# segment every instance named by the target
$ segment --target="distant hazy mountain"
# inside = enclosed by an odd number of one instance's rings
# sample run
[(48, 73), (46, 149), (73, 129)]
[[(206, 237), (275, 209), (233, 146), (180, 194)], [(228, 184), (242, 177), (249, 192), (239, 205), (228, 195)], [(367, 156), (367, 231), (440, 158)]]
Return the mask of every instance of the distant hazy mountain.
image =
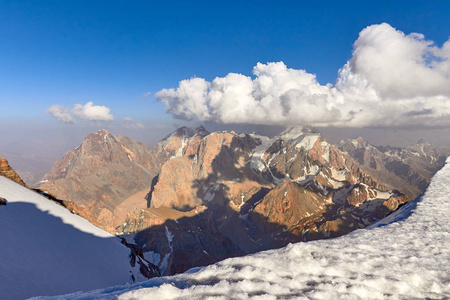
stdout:
[(0, 151), (0, 156), (8, 159), (9, 163), (14, 167), (15, 171), (19, 174), (21, 178), (28, 186), (35, 187), (52, 165), (53, 161), (49, 158), (38, 158), (34, 155), (29, 153), (20, 153), (6, 152)]
[(373, 146), (359, 136), (357, 139), (341, 141), (338, 146), (341, 151), (346, 153), (357, 161), (365, 171), (373, 176), (380, 178), (391, 188), (395, 188), (400, 190), (412, 198), (419, 196), (425, 189), (433, 175), (444, 165), (446, 157), (450, 154), (449, 151), (437, 148), (421, 139), (417, 144), (403, 148), (384, 146)]

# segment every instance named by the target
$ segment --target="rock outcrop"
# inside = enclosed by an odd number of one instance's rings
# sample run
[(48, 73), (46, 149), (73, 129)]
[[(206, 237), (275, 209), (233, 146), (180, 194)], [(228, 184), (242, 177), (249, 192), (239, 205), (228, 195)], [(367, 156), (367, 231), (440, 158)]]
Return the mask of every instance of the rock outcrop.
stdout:
[(8, 159), (2, 158), (0, 158), (0, 175), (10, 179), (20, 184), (25, 187), (27, 187), (27, 186), (17, 173), (16, 173), (14, 169), (12, 169), (7, 160)]

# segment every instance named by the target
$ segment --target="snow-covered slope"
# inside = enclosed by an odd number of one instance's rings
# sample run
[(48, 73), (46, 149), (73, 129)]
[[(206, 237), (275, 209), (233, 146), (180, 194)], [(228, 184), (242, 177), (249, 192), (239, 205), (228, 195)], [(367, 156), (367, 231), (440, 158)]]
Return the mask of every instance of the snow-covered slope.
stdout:
[(450, 158), (443, 169), (436, 174), (424, 195), (389, 216), (388, 222), (380, 222), (368, 230), (359, 230), (340, 238), (289, 245), (283, 249), (267, 251), (244, 257), (228, 259), (217, 264), (202, 268), (198, 268), (177, 276), (153, 279), (146, 282), (126, 287), (118, 287), (64, 296), (64, 299), (200, 299), (217, 296), (221, 299), (353, 299), (450, 299)]
[(129, 258), (130, 250), (121, 244), (119, 239), (94, 226), (84, 219), (71, 213), (66, 209), (50, 201), (36, 193), (0, 175), (0, 197), (7, 199), (7, 206), (0, 206), (0, 299), (22, 299), (33, 296), (46, 295), (54, 295), (98, 288), (102, 288), (113, 285), (125, 284), (131, 281), (130, 273), (131, 269)]

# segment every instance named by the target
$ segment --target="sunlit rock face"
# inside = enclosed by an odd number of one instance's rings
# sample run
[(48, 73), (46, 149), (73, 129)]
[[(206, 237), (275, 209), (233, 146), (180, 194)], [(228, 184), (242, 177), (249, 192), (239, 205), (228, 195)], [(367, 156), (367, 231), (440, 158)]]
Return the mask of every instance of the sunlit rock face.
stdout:
[(81, 145), (63, 156), (44, 177), (39, 186), (41, 190), (49, 192), (57, 198), (71, 201), (89, 211), (90, 217), (106, 230), (112, 233), (117, 225), (115, 220), (114, 209), (130, 196), (150, 186), (152, 179), (158, 172), (163, 160), (158, 154), (142, 144), (129, 138), (114, 135), (105, 130), (99, 130), (98, 132), (88, 135)]
[(6, 158), (0, 158), (0, 175), (10, 179), (26, 187), (26, 185), (20, 177), (15, 171), (15, 170), (11, 168)]
[(411, 198), (419, 196), (425, 189), (434, 174), (444, 165), (446, 157), (450, 154), (449, 151), (437, 148), (421, 139), (417, 144), (402, 148), (386, 146), (374, 146), (370, 144), (361, 137), (356, 139), (341, 141), (338, 145), (339, 149), (350, 156), (359, 163), (364, 170), (373, 177), (381, 178), (388, 187), (400, 190)]

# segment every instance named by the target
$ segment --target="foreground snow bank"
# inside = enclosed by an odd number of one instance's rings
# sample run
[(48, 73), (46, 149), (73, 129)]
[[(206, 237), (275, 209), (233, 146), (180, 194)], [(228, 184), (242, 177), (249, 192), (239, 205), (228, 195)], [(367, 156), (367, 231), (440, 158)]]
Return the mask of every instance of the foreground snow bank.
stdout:
[(0, 175), (0, 197), (7, 199), (7, 206), (0, 206), (0, 299), (22, 299), (33, 296), (44, 295), (55, 295), (91, 289), (102, 288), (114, 285), (125, 284), (130, 281), (129, 249), (120, 244), (119, 239), (96, 227), (81, 217), (72, 214), (66, 209), (50, 201), (38, 194)]
[(171, 277), (159, 278), (127, 287), (116, 287), (104, 290), (68, 295), (63, 299), (191, 299), (217, 297), (216, 299), (348, 299), (441, 299), (450, 298), (450, 158), (445, 167), (434, 176), (426, 192), (422, 197), (403, 207), (384, 221), (374, 225), (370, 230), (359, 230), (341, 238), (289, 245), (283, 249), (268, 251), (244, 257), (228, 259), (216, 264)]

